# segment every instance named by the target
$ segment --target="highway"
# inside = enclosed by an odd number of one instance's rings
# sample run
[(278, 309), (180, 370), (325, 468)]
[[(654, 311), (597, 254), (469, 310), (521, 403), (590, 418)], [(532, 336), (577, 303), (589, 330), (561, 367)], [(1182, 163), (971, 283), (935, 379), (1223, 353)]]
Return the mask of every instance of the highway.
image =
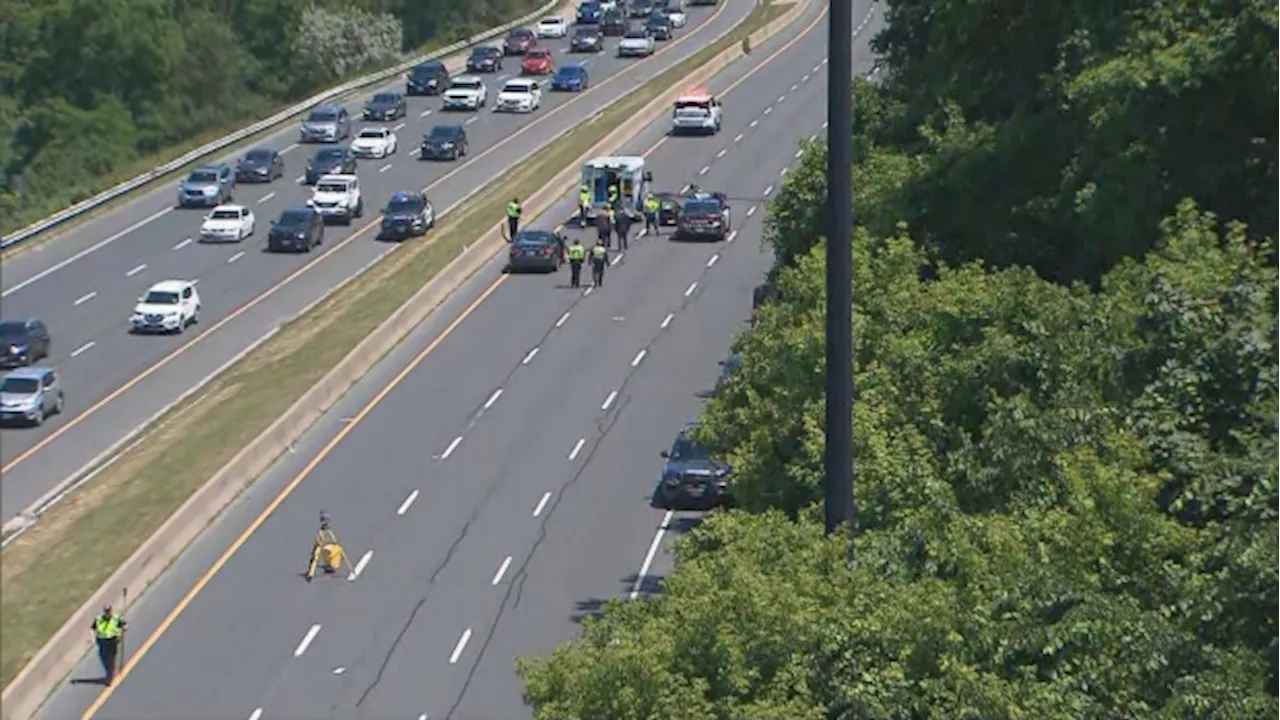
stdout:
[[(288, 128), (262, 144), (286, 151), (286, 176), (268, 185), (239, 185), (234, 201), (253, 209), (258, 218), (256, 235), (238, 245), (205, 245), (193, 242), (206, 210), (175, 210), (176, 182), (66, 235), (4, 261), (3, 305), (5, 317), (41, 316), (53, 333), (53, 362), (61, 371), (67, 402), (65, 414), (50, 418), (42, 428), (7, 428), (0, 432), (0, 503), (11, 517), (93, 461), (195, 385), (238, 356), (255, 341), (323, 296), (326, 292), (395, 247), (363, 231), (395, 190), (424, 188), (438, 211), (443, 211), (529, 155), (563, 131), (591, 117), (607, 104), (698, 50), (747, 15), (752, 3), (737, 0), (714, 7), (689, 8), (689, 25), (648, 60), (615, 58), (616, 39), (608, 39), (606, 52), (588, 57), (567, 54), (567, 40), (546, 41), (560, 63), (587, 61), (592, 87), (585, 93), (545, 93), (542, 109), (528, 116), (492, 113), (492, 106), (476, 113), (441, 113), (439, 97), (409, 98), (409, 116), (391, 125), (401, 142), (398, 153), (384, 161), (366, 160), (359, 164), (367, 217), (350, 228), (328, 227), (322, 252), (294, 255), (264, 253), (268, 225), (284, 209), (310, 198), (310, 188), (297, 182), (311, 156), (323, 146), (296, 145), (297, 127)], [(128, 334), (127, 320), (138, 297), (155, 281), (172, 278), (198, 279), (203, 304), (200, 324), (180, 336), (139, 337)], [(419, 140), (437, 123), (465, 123), (470, 142), (470, 155), (458, 163), (419, 161), (416, 156)], [(485, 77), (491, 99), (507, 76), (519, 71), (518, 58), (508, 58), (503, 72)], [(354, 115), (359, 115), (363, 100), (347, 105)], [(404, 90), (402, 81), (388, 89)]]
[[(723, 189), (732, 199), (735, 231), (729, 243), (673, 244), (667, 236), (639, 238), (607, 274), (604, 287), (586, 292), (566, 289), (567, 270), (554, 279), (504, 275), (495, 261), (368, 376), (132, 609), (127, 670), (110, 692), (83, 681), (101, 674), (88, 658), (46, 708), (43, 717), (148, 720), (166, 718), (453, 718), (460, 720), (527, 717), (512, 658), (545, 653), (577, 632), (577, 620), (608, 598), (649, 591), (670, 563), (661, 550), (690, 520), (649, 507), (665, 450), (682, 424), (695, 418), (730, 343), (750, 313), (751, 292), (770, 263), (760, 244), (764, 207), (796, 160), (798, 139), (819, 137), (825, 130), (825, 20), (817, 6), (795, 25), (728, 68), (709, 85), (724, 94), (725, 126), (717, 137), (662, 139), (666, 121), (655, 124), (619, 152), (645, 153), (658, 185)], [(353, 574), (307, 583), (299, 577), (322, 508), (330, 513), (355, 567)], [(855, 72), (868, 72), (874, 20), (856, 38)], [(260, 525), (255, 521), (280, 490), (300, 476), (306, 477)], [(574, 202), (567, 196), (543, 226), (568, 215)], [(868, 0), (855, 0), (855, 25), (871, 11)]]

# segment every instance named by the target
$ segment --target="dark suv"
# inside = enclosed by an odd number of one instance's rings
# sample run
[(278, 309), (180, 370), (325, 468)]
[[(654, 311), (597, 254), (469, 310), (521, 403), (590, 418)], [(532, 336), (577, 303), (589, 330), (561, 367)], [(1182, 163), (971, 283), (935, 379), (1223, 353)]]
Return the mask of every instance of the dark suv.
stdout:
[(420, 148), (420, 158), (426, 160), (450, 160), (455, 161), (468, 153), (468, 142), (466, 132), (462, 125), (438, 125), (433, 127), (429, 133), (424, 135)]
[(670, 451), (662, 451), (661, 456), (666, 460), (659, 485), (654, 494), (654, 505), (668, 509), (710, 509), (726, 501), (726, 488), (732, 466), (715, 460), (707, 450), (697, 445), (690, 436), (696, 425), (691, 424), (685, 426), (677, 436)]
[(30, 365), (49, 356), (51, 342), (50, 333), (42, 322), (34, 317), (23, 320), (14, 320), (0, 321), (0, 367), (17, 367)]
[(409, 96), (436, 95), (448, 89), (450, 82), (449, 72), (445, 65), (439, 60), (430, 60), (413, 67), (406, 76), (406, 87), (405, 94)]
[(267, 249), (271, 252), (309, 252), (323, 242), (324, 227), (323, 216), (313, 208), (305, 205), (287, 208), (277, 220), (273, 222), (267, 238)]
[(434, 224), (434, 209), (423, 192), (395, 192), (383, 212), (383, 217), (378, 237), (387, 240), (401, 240), (411, 236), (425, 235)]
[(627, 23), (620, 10), (615, 8), (607, 11), (602, 15), (600, 26), (601, 34), (606, 37), (621, 37), (627, 33)]
[(482, 73), (497, 72), (503, 68), (503, 50), (494, 46), (487, 45), (474, 48), (467, 60), (467, 72)]
[(678, 214), (674, 240), (701, 240), (724, 241), (731, 230), (729, 208), (723, 193), (696, 193), (685, 200)]
[(320, 177), (329, 174), (356, 174), (357, 160), (355, 155), (349, 148), (343, 147), (321, 149), (307, 165), (304, 180), (307, 185), (314, 185)]

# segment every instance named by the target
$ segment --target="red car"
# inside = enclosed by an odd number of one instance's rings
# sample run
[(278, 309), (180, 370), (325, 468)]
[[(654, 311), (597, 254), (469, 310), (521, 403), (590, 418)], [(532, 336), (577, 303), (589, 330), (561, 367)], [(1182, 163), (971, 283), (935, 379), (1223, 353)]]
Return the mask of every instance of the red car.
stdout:
[(526, 75), (551, 75), (554, 71), (554, 61), (551, 53), (549, 49), (538, 47), (528, 49), (522, 63), (522, 73)]

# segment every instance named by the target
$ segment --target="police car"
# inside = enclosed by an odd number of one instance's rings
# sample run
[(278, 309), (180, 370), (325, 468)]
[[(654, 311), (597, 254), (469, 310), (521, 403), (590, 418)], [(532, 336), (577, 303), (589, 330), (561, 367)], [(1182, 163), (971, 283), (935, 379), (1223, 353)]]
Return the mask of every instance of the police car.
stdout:
[(394, 193), (383, 212), (379, 238), (397, 240), (413, 236), (425, 235), (430, 228), (434, 226), (434, 209), (423, 192), (401, 192)]

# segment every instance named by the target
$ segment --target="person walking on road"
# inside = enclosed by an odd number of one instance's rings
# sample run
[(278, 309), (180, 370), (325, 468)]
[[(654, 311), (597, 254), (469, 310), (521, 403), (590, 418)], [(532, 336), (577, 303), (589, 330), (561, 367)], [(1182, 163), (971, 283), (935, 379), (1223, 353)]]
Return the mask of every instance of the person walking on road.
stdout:
[(580, 214), (579, 221), (579, 226), (585, 228), (588, 222), (589, 212), (591, 204), (591, 194), (590, 189), (586, 184), (580, 185), (579, 196), (579, 210)]
[(608, 245), (611, 240), (612, 231), (611, 212), (611, 207), (606, 206), (603, 212), (598, 214), (596, 220), (598, 241)]
[(513, 241), (519, 229), (519, 224), (522, 213), (522, 208), (519, 202), (518, 198), (514, 198), (508, 204), (506, 209), (508, 229), (508, 240)]
[(632, 221), (630, 216), (625, 210), (616, 217), (614, 225), (616, 234), (618, 241), (618, 250), (625, 251), (629, 248), (628, 241), (628, 236)]
[(648, 234), (658, 235), (659, 231), (658, 217), (661, 205), (660, 201), (651, 193), (649, 193), (645, 203), (644, 218), (645, 226), (644, 230)]
[(570, 282), (571, 288), (580, 288), (580, 276), (583, 263), (586, 258), (586, 250), (579, 239), (575, 238), (568, 249), (568, 257), (571, 275)]
[(592, 261), (593, 285), (598, 287), (602, 286), (606, 269), (609, 263), (609, 256), (605, 241), (600, 241), (592, 250), (591, 263)]
[(104, 670), (104, 685), (111, 686), (115, 677), (117, 660), (121, 638), (126, 628), (127, 624), (123, 618), (115, 614), (111, 605), (107, 604), (102, 607), (102, 613), (95, 619), (91, 629), (94, 631), (99, 658)]

